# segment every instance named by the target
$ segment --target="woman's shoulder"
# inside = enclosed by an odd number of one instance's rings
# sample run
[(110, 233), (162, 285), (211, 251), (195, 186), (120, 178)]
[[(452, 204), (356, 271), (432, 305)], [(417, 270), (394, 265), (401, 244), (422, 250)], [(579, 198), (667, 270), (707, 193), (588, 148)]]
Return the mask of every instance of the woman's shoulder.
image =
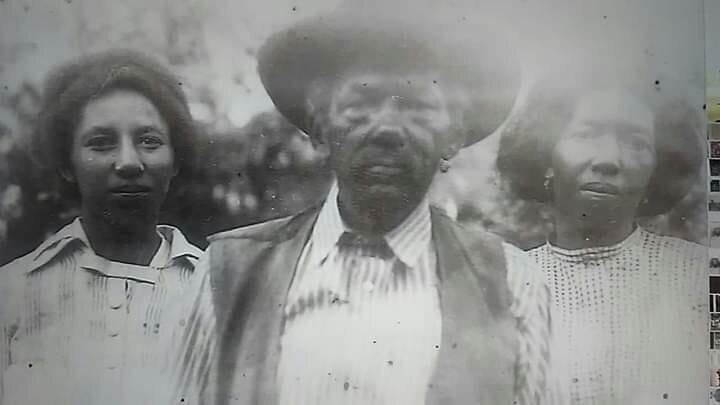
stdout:
[(0, 268), (0, 279), (5, 279), (32, 271), (41, 267), (51, 261), (59, 255), (65, 252), (68, 244), (77, 238), (72, 229), (76, 226), (74, 221), (47, 238), (32, 251), (11, 261)]
[(535, 262), (540, 265), (544, 262), (552, 258), (552, 250), (547, 242), (530, 249), (529, 249), (524, 252), (529, 258)]
[(183, 232), (178, 228), (172, 225), (163, 224), (157, 226), (157, 230), (170, 245), (171, 255), (174, 258), (183, 256), (187, 257), (194, 264), (196, 263), (203, 251), (198, 247), (189, 241)]
[(704, 263), (707, 256), (707, 247), (695, 242), (686, 240), (675, 236), (659, 234), (643, 228), (641, 230), (643, 237), (642, 239), (643, 247), (650, 255), (661, 255), (668, 260), (691, 261), (700, 261)]

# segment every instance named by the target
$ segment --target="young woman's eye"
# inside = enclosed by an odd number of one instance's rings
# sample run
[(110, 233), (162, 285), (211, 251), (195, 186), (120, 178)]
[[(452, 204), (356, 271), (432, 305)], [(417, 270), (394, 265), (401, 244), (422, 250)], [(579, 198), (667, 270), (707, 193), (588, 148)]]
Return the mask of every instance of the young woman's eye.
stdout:
[(162, 134), (156, 129), (152, 127), (145, 127), (138, 130), (138, 135), (137, 142), (144, 147), (149, 148), (156, 148), (164, 144), (164, 140)]
[(164, 144), (163, 140), (160, 136), (150, 133), (140, 135), (139, 139), (139, 143), (143, 146), (149, 148), (156, 148)]
[(109, 150), (115, 147), (115, 142), (114, 138), (106, 135), (99, 136), (94, 136), (88, 139), (85, 143), (85, 145), (93, 150), (102, 151)]

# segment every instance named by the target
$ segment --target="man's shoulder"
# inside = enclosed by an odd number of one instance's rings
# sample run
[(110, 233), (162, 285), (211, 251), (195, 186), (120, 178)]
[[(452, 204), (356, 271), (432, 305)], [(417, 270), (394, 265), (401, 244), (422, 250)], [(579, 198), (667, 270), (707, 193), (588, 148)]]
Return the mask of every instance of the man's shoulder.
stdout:
[(208, 236), (208, 241), (211, 245), (242, 240), (269, 241), (273, 241), (288, 235), (306, 220), (309, 220), (316, 212), (316, 208), (314, 207), (298, 214), (278, 218), (266, 221), (248, 225), (221, 232)]

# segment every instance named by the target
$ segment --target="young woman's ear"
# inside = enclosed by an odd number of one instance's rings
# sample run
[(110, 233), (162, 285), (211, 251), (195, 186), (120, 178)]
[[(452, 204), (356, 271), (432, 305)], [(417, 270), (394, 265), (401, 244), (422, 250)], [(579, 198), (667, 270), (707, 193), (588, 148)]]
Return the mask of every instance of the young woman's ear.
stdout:
[(76, 181), (74, 174), (73, 174), (71, 169), (65, 166), (61, 168), (60, 168), (59, 172), (62, 179), (69, 183), (75, 183)]

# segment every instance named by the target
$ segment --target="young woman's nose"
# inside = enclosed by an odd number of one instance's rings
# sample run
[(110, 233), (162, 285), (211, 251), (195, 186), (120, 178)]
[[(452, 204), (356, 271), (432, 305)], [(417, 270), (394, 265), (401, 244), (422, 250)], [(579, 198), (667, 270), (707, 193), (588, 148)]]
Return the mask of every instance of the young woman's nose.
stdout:
[(122, 177), (135, 177), (141, 174), (144, 170), (144, 166), (137, 149), (133, 141), (128, 139), (123, 139), (120, 144), (119, 151), (115, 164), (115, 171)]

